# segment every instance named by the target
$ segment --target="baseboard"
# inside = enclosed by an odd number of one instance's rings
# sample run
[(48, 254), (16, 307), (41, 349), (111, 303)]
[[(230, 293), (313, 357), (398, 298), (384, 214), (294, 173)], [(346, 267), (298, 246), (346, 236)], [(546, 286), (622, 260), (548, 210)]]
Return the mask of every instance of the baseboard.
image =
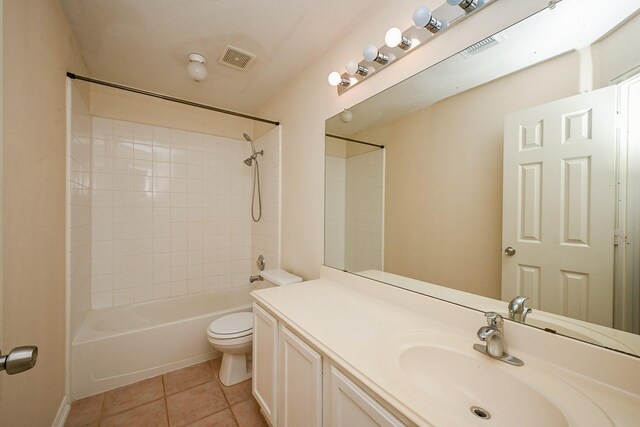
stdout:
[(71, 403), (68, 395), (65, 395), (63, 398), (55, 418), (52, 424), (52, 427), (64, 427), (71, 408)]

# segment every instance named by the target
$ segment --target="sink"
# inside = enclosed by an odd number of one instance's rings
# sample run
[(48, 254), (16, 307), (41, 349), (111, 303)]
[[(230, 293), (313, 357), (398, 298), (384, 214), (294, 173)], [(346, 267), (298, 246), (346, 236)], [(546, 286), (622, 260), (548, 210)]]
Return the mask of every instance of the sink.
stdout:
[(436, 337), (426, 342), (405, 343), (394, 350), (395, 370), (414, 389), (412, 394), (422, 405), (427, 413), (442, 412), (447, 418), (446, 424), (463, 425), (492, 425), (496, 426), (515, 425), (519, 427), (550, 427), (596, 425), (601, 426), (612, 425), (610, 420), (591, 400), (567, 383), (553, 375), (527, 365), (527, 357), (522, 357), (526, 366), (517, 367), (495, 360), (472, 349), (472, 343), (446, 337)]

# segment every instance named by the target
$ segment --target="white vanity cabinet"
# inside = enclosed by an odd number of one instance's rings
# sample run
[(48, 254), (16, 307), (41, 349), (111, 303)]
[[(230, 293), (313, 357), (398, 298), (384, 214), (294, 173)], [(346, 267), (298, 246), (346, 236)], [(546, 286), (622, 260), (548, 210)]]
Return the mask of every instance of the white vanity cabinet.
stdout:
[(261, 408), (265, 417), (272, 427), (331, 427), (406, 426), (401, 421), (341, 372), (335, 364), (299, 337), (275, 317), (254, 302), (253, 384), (253, 393)]

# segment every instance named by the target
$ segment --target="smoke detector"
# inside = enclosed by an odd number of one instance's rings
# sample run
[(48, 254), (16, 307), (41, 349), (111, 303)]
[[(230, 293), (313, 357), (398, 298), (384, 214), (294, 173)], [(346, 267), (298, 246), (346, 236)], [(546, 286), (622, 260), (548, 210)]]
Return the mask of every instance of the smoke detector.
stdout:
[(227, 45), (219, 57), (218, 62), (224, 65), (229, 66), (233, 68), (241, 70), (245, 70), (255, 57), (255, 55), (237, 48)]

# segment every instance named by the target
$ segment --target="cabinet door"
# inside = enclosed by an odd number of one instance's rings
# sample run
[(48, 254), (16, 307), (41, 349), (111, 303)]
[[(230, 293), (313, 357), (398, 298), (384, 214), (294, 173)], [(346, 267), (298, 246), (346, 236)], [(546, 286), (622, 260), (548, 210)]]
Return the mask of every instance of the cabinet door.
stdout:
[(364, 391), (333, 366), (330, 366), (330, 390), (329, 394), (330, 398), (330, 408), (329, 415), (331, 427), (350, 427), (354, 426), (363, 427), (373, 427), (377, 426), (390, 427), (406, 426)]
[(280, 330), (280, 421), (280, 427), (320, 427), (322, 423), (322, 360), (320, 354), (318, 353), (297, 337), (285, 327), (281, 325)]
[(253, 353), (252, 366), (252, 391), (265, 416), (272, 426), (277, 426), (277, 402), (278, 332), (277, 320), (263, 309), (254, 303), (253, 305), (254, 319)]

